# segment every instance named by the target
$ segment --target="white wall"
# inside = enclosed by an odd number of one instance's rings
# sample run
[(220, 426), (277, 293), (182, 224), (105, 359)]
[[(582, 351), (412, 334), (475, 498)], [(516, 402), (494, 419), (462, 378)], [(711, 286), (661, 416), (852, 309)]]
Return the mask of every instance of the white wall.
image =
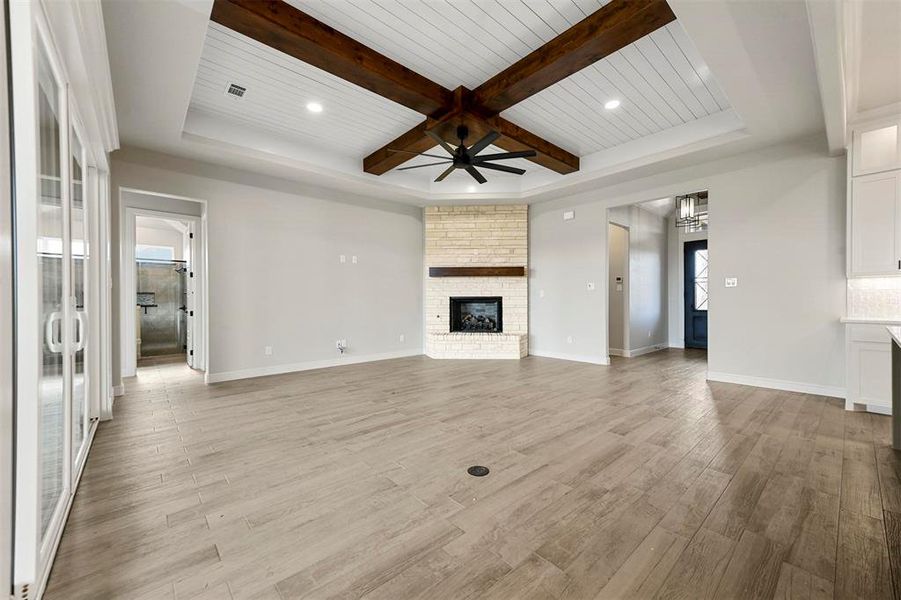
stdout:
[(173, 248), (174, 252), (173, 256), (174, 260), (182, 260), (184, 253), (184, 239), (185, 235), (174, 229), (164, 224), (161, 226), (146, 226), (142, 223), (148, 221), (138, 216), (135, 230), (136, 238), (136, 244), (167, 247)]
[[(709, 189), (710, 301), (709, 371), (712, 377), (841, 395), (844, 383), (844, 332), (839, 320), (845, 308), (845, 159), (828, 156), (823, 138), (819, 136), (627, 182), (591, 192), (532, 205), (530, 212), (532, 282), (530, 286), (531, 346), (535, 354), (564, 355), (602, 363), (606, 356), (606, 291), (587, 292), (585, 282), (606, 280), (606, 207), (635, 203), (700, 189)], [(725, 289), (722, 282), (725, 276), (738, 277), (739, 287)], [(575, 220), (562, 221), (563, 210), (575, 210)], [(575, 336), (571, 345), (566, 342), (567, 334)]]
[(609, 221), (629, 228), (629, 279), (628, 283), (629, 317), (628, 352), (646, 352), (658, 346), (667, 344), (667, 235), (665, 219), (636, 205), (612, 208), (608, 211)]
[[(143, 151), (128, 150), (113, 154), (113, 229), (119, 231), (118, 189), (124, 187), (206, 200), (208, 241), (210, 377), (215, 380), (308, 368), (333, 362), (346, 362), (422, 353), (422, 212), (420, 208), (343, 196), (311, 186)], [(347, 339), (349, 352), (340, 358), (335, 348), (336, 339)], [(273, 355), (264, 355), (264, 346), (273, 346)], [(118, 239), (112, 251), (118, 262)], [(344, 265), (338, 261), (342, 253), (348, 258)], [(113, 317), (118, 328), (118, 306)]]

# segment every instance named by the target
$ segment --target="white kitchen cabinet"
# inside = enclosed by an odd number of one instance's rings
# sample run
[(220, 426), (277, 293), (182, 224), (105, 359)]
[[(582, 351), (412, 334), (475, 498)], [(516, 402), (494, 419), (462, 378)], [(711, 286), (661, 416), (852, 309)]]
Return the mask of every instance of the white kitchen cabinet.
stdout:
[(849, 277), (872, 276), (901, 275), (901, 170), (896, 170), (855, 177), (851, 180), (849, 204), (850, 252)]
[(887, 414), (891, 413), (891, 338), (884, 324), (846, 324), (846, 365), (847, 389), (846, 408), (850, 410), (865, 410)]
[(901, 169), (901, 120), (895, 118), (872, 123), (866, 126), (855, 126), (852, 137), (852, 176), (858, 176), (897, 169)]

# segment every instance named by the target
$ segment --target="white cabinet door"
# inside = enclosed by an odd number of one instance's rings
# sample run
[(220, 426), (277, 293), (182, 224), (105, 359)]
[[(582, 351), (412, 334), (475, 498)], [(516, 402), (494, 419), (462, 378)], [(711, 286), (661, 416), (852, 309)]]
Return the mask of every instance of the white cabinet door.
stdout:
[(853, 134), (852, 157), (853, 175), (857, 176), (897, 169), (901, 169), (901, 122), (894, 120), (890, 122), (886, 121), (865, 127), (856, 128)]
[(852, 178), (851, 190), (851, 271), (850, 276), (901, 275), (901, 170)]
[(847, 408), (854, 408), (854, 404), (866, 406), (870, 410), (878, 408), (880, 413), (891, 409), (891, 339), (884, 325), (849, 325), (846, 331), (847, 339)]

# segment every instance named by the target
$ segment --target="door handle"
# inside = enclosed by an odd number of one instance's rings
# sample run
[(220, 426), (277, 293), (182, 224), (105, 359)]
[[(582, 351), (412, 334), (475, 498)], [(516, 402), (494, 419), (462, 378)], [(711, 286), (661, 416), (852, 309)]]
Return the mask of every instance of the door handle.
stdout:
[(45, 334), (45, 342), (49, 350), (54, 353), (61, 353), (63, 349), (62, 346), (62, 341), (57, 342), (55, 338), (54, 327), (54, 323), (59, 320), (61, 320), (61, 313), (58, 311), (53, 311), (48, 316), (45, 322), (44, 332)]
[(84, 312), (82, 311), (75, 311), (75, 327), (76, 331), (74, 352), (78, 352), (85, 349), (85, 330), (86, 326)]

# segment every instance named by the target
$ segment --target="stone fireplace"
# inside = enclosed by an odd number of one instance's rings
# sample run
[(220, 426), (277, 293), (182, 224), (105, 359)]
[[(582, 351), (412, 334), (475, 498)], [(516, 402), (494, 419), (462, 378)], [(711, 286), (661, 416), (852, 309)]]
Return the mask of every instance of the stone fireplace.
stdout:
[(463, 358), (476, 359), (499, 358), (518, 359), (528, 354), (528, 214), (526, 205), (495, 205), (491, 206), (472, 206), (430, 207), (425, 209), (426, 273), (426, 354), (433, 358)]

